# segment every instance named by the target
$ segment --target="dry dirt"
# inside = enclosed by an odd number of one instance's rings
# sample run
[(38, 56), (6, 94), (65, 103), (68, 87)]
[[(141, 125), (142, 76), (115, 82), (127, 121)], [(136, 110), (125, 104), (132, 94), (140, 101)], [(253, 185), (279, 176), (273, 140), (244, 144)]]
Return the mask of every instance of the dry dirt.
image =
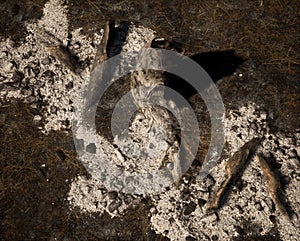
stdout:
[[(296, 0), (242, 1), (116, 1), (72, 1), (0, 0), (0, 35), (0, 240), (208, 240), (299, 240), (300, 194), (300, 134), (299, 29), (299, 12), (300, 2)], [(187, 97), (197, 114), (201, 131), (201, 146), (192, 167), (179, 183), (158, 195), (142, 196), (114, 192), (108, 190), (92, 178), (77, 157), (71, 130), (74, 99), (82, 83), (89, 79), (89, 75), (106, 21), (112, 20), (132, 22), (156, 32), (155, 35), (176, 42), (177, 50), (193, 58), (209, 73), (220, 91), (226, 110), (226, 146), (218, 166), (204, 182), (200, 182), (197, 174), (207, 150), (210, 136), (209, 118), (200, 97), (191, 92), (186, 83), (181, 82), (168, 85)], [(244, 144), (256, 136), (264, 138), (258, 150), (269, 160), (281, 183), (284, 194), (283, 201), (290, 216), (288, 220), (280, 213), (271, 199), (258, 161), (253, 158), (238, 181), (234, 184), (219, 210), (207, 215), (205, 205), (223, 180), (224, 166), (229, 157)], [(111, 109), (100, 105), (96, 119), (99, 124), (98, 131), (109, 140), (110, 128), (108, 122)], [(126, 89), (126, 83), (120, 83), (110, 89), (107, 97), (119, 97), (122, 93), (116, 93), (120, 84)]]

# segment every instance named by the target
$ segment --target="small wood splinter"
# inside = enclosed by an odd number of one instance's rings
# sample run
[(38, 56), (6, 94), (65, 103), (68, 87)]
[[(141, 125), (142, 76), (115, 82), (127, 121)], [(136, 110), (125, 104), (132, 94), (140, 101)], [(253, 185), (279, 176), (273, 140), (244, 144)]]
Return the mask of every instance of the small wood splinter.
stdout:
[(282, 203), (280, 197), (282, 197), (282, 190), (279, 178), (276, 175), (272, 170), (268, 162), (262, 155), (258, 154), (257, 159), (259, 160), (262, 171), (266, 181), (267, 185), (271, 198), (282, 215), (287, 218), (290, 219), (290, 217), (285, 207)]
[(243, 146), (236, 152), (235, 152), (231, 158), (227, 161), (225, 169), (226, 173), (225, 174), (226, 179), (222, 183), (220, 187), (208, 204), (207, 209), (208, 211), (212, 211), (218, 209), (220, 206), (221, 201), (224, 197), (228, 190), (231, 184), (236, 182), (237, 179), (241, 176), (243, 171), (244, 171), (247, 161), (254, 153), (256, 149), (260, 142), (260, 138), (254, 138)]
[(48, 53), (54, 57), (68, 68), (74, 73), (76, 74), (77, 73), (78, 65), (74, 55), (71, 53), (67, 46), (64, 45), (63, 42), (54, 35), (42, 28), (40, 28), (39, 31), (38, 36), (40, 39), (40, 41), (45, 48), (48, 52)]
[(107, 50), (107, 46), (109, 38), (110, 28), (110, 22), (107, 21), (104, 28), (103, 36), (100, 43), (95, 56), (94, 62), (92, 68), (92, 70), (95, 69), (96, 66), (101, 64), (108, 59)]

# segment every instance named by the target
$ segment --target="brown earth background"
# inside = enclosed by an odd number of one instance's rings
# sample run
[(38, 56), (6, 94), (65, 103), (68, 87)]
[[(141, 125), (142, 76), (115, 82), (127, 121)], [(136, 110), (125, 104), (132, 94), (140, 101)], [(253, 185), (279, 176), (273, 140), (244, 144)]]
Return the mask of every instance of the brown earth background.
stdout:
[[(251, 100), (269, 111), (274, 116), (269, 121), (272, 131), (292, 132), (300, 128), (299, 113), (300, 108), (299, 55), (300, 38), (299, 31), (300, 22), (299, 18), (300, 2), (296, 0), (240, 1), (194, 1), (190, 0), (180, 1), (93, 1), (69, 0), (68, 4), (69, 8), (69, 18), (71, 29), (82, 27), (86, 35), (91, 35), (94, 28), (103, 28), (107, 20), (134, 21), (155, 30), (159, 36), (182, 43), (188, 55), (204, 52), (234, 49), (237, 55), (246, 60), (239, 68), (243, 73), (243, 78), (232, 76), (225, 77), (219, 88), (226, 107), (234, 108)], [(72, 136), (61, 132), (53, 132), (46, 136), (39, 132), (32, 121), (33, 111), (28, 105), (15, 101), (1, 105), (0, 114), (0, 240), (57, 240), (89, 240), (169, 240), (150, 230), (147, 214), (151, 206), (150, 201), (146, 199), (135, 209), (130, 211), (122, 218), (111, 218), (107, 215), (100, 216), (91, 214), (84, 215), (78, 211), (69, 212), (65, 198), (70, 185), (65, 180), (70, 180), (79, 174), (88, 174), (76, 158)], [(26, 36), (24, 21), (39, 19), (42, 15), (45, 1), (15, 0), (0, 0), (0, 34), (3, 39), (9, 37), (20, 44)], [(247, 224), (239, 240), (276, 240), (276, 236), (247, 235)], [(38, 167), (44, 162), (48, 168), (42, 170)]]

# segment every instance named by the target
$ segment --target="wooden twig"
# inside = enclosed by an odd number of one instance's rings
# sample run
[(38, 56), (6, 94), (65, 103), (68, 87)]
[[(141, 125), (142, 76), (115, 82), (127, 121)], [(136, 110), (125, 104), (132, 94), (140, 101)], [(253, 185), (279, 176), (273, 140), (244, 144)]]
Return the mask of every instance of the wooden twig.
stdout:
[(225, 176), (226, 179), (222, 183), (219, 188), (214, 195), (212, 199), (208, 202), (207, 209), (209, 211), (217, 209), (220, 207), (221, 200), (223, 199), (229, 188), (231, 184), (235, 183), (237, 180), (242, 174), (245, 168), (247, 161), (251, 158), (260, 142), (260, 138), (254, 138), (243, 146), (227, 161), (225, 171), (226, 171)]
[(290, 220), (290, 217), (285, 207), (282, 203), (281, 200), (282, 194), (282, 190), (279, 178), (276, 175), (273, 171), (268, 162), (262, 155), (258, 154), (257, 159), (259, 160), (262, 171), (268, 187), (270, 195), (276, 207), (280, 212), (283, 216)]

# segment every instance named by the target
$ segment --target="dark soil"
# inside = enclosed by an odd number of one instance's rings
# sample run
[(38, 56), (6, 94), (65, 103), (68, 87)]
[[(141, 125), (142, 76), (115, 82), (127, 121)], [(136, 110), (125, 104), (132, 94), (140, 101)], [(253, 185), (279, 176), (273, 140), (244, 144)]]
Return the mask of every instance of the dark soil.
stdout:
[[(91, 34), (94, 28), (103, 28), (105, 21), (114, 19), (118, 21), (134, 21), (155, 29), (159, 36), (182, 43), (186, 55), (195, 55), (203, 52), (235, 50), (236, 54), (246, 60), (237, 67), (237, 71), (243, 74), (242, 78), (236, 75), (225, 76), (219, 87), (226, 108), (235, 108), (252, 101), (269, 111), (269, 122), (273, 132), (279, 131), (290, 132), (300, 127), (300, 94), (299, 69), (300, 61), (299, 54), (300, 38), (298, 28), (300, 24), (299, 18), (300, 0), (248, 1), (221, 1), (213, 0), (195, 1), (191, 0), (181, 1), (120, 1), (68, 0), (70, 24), (72, 28), (82, 27), (86, 34)], [(53, 132), (46, 136), (40, 133), (32, 120), (32, 113), (37, 110), (19, 102), (11, 102), (0, 108), (0, 240), (168, 240), (150, 231), (147, 213), (151, 204), (147, 200), (134, 210), (130, 210), (122, 219), (112, 219), (107, 215), (84, 215), (77, 211), (69, 212), (66, 196), (72, 178), (79, 174), (88, 175), (82, 165), (77, 161), (71, 133)], [(23, 21), (32, 21), (41, 17), (45, 1), (31, 0), (0, 0), (0, 37), (10, 37), (21, 44), (26, 34)], [(246, 226), (237, 240), (279, 240), (277, 233), (263, 236), (250, 235)], [(45, 163), (45, 168), (40, 167)]]

